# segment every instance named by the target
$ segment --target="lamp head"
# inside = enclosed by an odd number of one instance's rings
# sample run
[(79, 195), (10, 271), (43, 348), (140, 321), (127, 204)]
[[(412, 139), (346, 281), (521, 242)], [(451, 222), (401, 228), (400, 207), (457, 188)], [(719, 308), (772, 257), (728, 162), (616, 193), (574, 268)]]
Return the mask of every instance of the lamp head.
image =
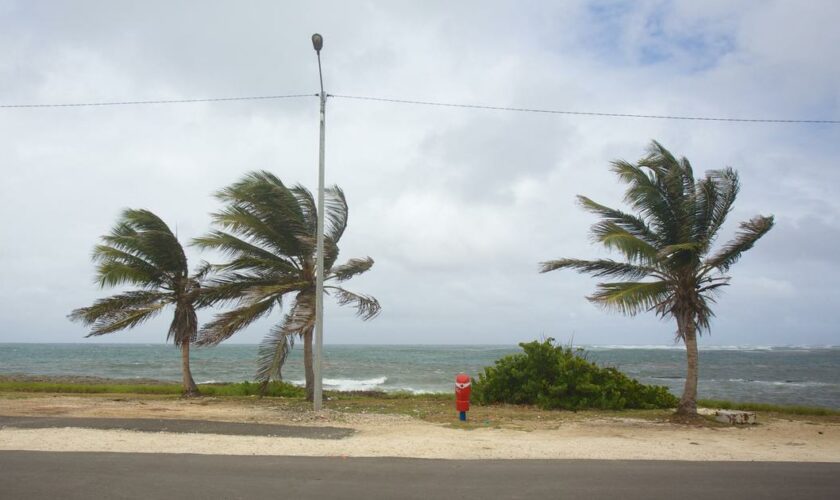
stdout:
[(322, 48), (323, 44), (323, 38), (320, 34), (316, 33), (311, 36), (314, 49), (319, 53)]

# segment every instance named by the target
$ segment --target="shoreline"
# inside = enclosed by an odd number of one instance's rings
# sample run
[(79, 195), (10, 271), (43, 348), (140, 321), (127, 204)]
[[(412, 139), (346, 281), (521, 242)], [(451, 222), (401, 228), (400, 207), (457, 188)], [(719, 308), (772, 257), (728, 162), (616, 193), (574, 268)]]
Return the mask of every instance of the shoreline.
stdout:
[[(710, 349), (701, 362), (699, 392), (700, 398), (777, 405), (802, 405), (840, 410), (840, 386), (835, 378), (840, 365), (840, 349), (812, 346), (705, 346)], [(452, 393), (454, 374), (464, 372), (476, 377), (500, 358), (520, 350), (509, 346), (425, 346), (383, 345), (363, 346), (349, 344), (329, 346), (324, 388), (330, 391), (379, 390), (387, 392)], [(95, 376), (112, 379), (117, 383), (134, 383), (154, 379), (178, 384), (181, 379), (178, 351), (168, 344), (134, 344), (128, 343), (47, 345), (36, 343), (0, 346), (0, 372), (60, 377)], [(676, 352), (681, 346), (664, 349), (648, 345), (601, 345), (584, 348), (584, 355), (599, 366), (615, 368), (647, 385), (665, 386), (672, 394), (679, 395), (684, 384), (684, 355)], [(196, 350), (192, 360), (193, 375), (198, 383), (238, 383), (254, 379), (256, 354), (253, 345), (220, 345), (209, 350)], [(287, 381), (303, 383), (303, 366), (300, 348), (291, 353), (283, 374)]]
[[(20, 373), (0, 373), (0, 392), (21, 392), (71, 394), (89, 394), (93, 393), (112, 394), (122, 393), (117, 388), (127, 387), (126, 393), (169, 394), (180, 394), (181, 381), (144, 378), (112, 378), (93, 376), (71, 375), (43, 375)], [(809, 406), (797, 404), (779, 404), (770, 402), (750, 401), (738, 401), (698, 398), (698, 404), (719, 409), (734, 409), (807, 415), (840, 415), (840, 408), (825, 406)], [(363, 390), (348, 390), (325, 389), (325, 394), (333, 394), (337, 397), (349, 396), (414, 397), (427, 397), (449, 399), (454, 397), (452, 392), (386, 390), (376, 388)], [(250, 384), (254, 386), (259, 383), (253, 381), (239, 382), (213, 382), (197, 383), (199, 387), (210, 388), (212, 393), (204, 396), (216, 396), (214, 389), (239, 386)], [(302, 385), (294, 383), (282, 382), (292, 389), (301, 389)], [(10, 385), (22, 384), (21, 389), (9, 389)], [(221, 396), (242, 395), (252, 395), (248, 394), (221, 394)], [(34, 387), (28, 389), (27, 384)], [(141, 390), (145, 386), (149, 390)]]

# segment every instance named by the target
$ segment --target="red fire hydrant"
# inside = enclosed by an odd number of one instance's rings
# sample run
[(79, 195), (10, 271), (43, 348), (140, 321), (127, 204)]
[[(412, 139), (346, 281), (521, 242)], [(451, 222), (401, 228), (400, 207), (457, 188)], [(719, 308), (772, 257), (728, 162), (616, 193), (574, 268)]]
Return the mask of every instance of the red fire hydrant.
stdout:
[(471, 387), (471, 381), (469, 376), (463, 373), (461, 373), (456, 376), (455, 388), (456, 400), (456, 408), (459, 413), (459, 419), (462, 421), (466, 421), (466, 412), (469, 411)]

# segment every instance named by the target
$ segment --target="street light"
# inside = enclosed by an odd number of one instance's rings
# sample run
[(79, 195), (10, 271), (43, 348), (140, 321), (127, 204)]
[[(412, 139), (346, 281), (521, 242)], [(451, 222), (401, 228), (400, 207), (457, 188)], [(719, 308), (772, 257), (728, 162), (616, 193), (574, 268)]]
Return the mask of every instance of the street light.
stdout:
[(322, 407), (322, 359), (323, 337), (323, 291), (324, 269), (324, 196), (325, 130), (325, 117), (326, 95), (324, 91), (320, 57), (320, 52), (323, 46), (323, 37), (317, 33), (312, 35), (312, 43), (317, 55), (318, 63), (320, 87), (320, 135), (319, 158), (318, 203), (317, 210), (318, 214), (316, 244), (316, 291), (315, 304), (316, 310), (315, 325), (314, 386), (313, 409), (318, 412)]

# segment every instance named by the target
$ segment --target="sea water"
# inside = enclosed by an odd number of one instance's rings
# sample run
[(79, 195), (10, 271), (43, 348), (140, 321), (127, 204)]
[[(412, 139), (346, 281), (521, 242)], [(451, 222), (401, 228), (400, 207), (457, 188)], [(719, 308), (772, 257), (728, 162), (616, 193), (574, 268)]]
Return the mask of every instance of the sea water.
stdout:
[[(840, 408), (840, 347), (701, 346), (699, 393), (700, 398)], [(326, 345), (324, 353), (324, 388), (330, 390), (376, 390), (421, 393), (453, 391), (455, 375), (462, 371), (474, 376), (501, 357), (522, 351), (518, 346), (392, 345)], [(180, 381), (180, 353), (173, 345), (103, 344), (20, 344), (0, 344), (0, 374), (61, 375), (132, 379), (139, 378)], [(614, 367), (644, 383), (667, 386), (675, 395), (681, 394), (685, 375), (685, 352), (681, 346), (582, 346), (586, 358), (600, 365)], [(191, 368), (197, 383), (222, 382), (239, 382), (253, 379), (256, 368), (257, 345), (221, 345), (213, 348), (193, 348)], [(283, 379), (298, 384), (303, 382), (302, 349), (297, 345), (283, 369)]]

